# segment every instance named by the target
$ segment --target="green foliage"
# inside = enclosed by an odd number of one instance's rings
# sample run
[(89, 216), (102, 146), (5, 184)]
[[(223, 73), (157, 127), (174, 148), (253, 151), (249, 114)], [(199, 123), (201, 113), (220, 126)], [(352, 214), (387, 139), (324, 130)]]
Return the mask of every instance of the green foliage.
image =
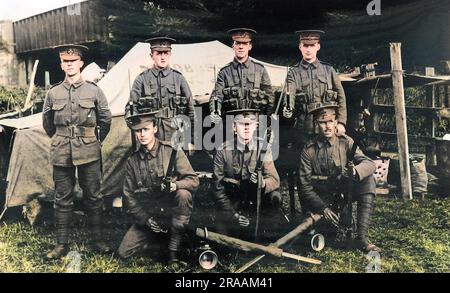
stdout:
[[(25, 102), (27, 94), (28, 89), (23, 87), (6, 87), (0, 86), (0, 114), (12, 111), (19, 108), (22, 108)], [(40, 87), (35, 87), (32, 99), (38, 102), (42, 102), (45, 98), (46, 92), (44, 88)]]

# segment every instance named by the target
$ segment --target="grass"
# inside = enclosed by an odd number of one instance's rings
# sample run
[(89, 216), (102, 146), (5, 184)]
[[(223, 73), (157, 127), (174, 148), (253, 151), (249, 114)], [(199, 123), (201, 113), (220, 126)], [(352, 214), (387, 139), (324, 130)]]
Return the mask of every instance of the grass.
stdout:
[[(347, 250), (330, 245), (320, 252), (313, 252), (307, 248), (306, 243), (308, 239), (304, 236), (286, 248), (286, 251), (322, 260), (322, 265), (310, 265), (290, 260), (267, 256), (247, 271), (255, 273), (290, 273), (351, 272), (360, 273), (376, 266), (382, 272), (450, 272), (450, 202), (448, 198), (429, 198), (424, 200), (416, 199), (409, 201), (378, 198), (370, 232), (370, 240), (383, 248), (379, 262), (359, 251)], [(43, 255), (54, 245), (54, 234), (50, 219), (43, 219), (33, 226), (19, 217), (9, 217), (0, 224), (0, 272), (53, 272), (57, 273), (70, 271), (74, 264), (69, 257), (55, 261), (45, 261)], [(114, 272), (131, 273), (156, 272), (203, 272), (196, 260), (198, 255), (192, 248), (187, 257), (189, 263), (188, 267), (168, 266), (154, 253), (146, 254), (134, 257), (127, 261), (120, 260), (113, 255), (100, 255), (90, 252), (86, 246), (86, 239), (89, 238), (84, 216), (78, 215), (71, 236), (72, 242), (71, 249), (81, 255), (80, 271), (88, 273), (110, 273)], [(213, 249), (219, 254), (220, 264), (211, 272), (232, 272), (258, 254), (239, 252), (225, 249), (212, 243)], [(117, 211), (109, 211), (105, 228), (107, 238), (110, 244), (117, 248), (128, 226), (133, 220)], [(198, 210), (208, 211), (210, 207), (200, 206)], [(202, 202), (200, 194), (197, 202)], [(50, 210), (44, 213), (51, 214)], [(198, 221), (199, 217), (192, 221)]]

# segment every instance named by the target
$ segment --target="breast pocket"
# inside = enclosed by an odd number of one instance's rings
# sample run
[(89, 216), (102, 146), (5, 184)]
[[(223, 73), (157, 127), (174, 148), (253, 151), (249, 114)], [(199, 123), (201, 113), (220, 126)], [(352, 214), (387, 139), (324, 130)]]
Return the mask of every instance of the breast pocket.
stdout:
[(247, 76), (247, 86), (250, 90), (251, 89), (254, 87), (255, 77), (255, 73), (249, 73)]
[(156, 87), (149, 85), (151, 84), (146, 84), (144, 87), (144, 91), (142, 96), (147, 96), (156, 97), (156, 93), (157, 91)]
[(65, 113), (65, 108), (67, 104), (66, 100), (59, 100), (55, 99), (53, 102), (52, 107), (53, 112), (54, 110), (54, 124), (57, 125), (65, 125), (65, 117), (67, 116)]
[(327, 78), (326, 74), (322, 73), (319, 73), (317, 76), (318, 79), (321, 84), (321, 85), (326, 84), (327, 84)]
[(80, 106), (79, 111), (80, 109), (79, 116), (79, 125), (88, 126), (95, 126), (96, 124), (96, 117), (95, 104), (93, 101), (89, 100), (80, 100), (79, 103)]

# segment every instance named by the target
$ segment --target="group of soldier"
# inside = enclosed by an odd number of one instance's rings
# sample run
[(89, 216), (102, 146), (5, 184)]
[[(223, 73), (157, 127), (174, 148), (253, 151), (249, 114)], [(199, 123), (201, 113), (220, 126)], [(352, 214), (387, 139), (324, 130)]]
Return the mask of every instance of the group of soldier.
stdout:
[[(117, 254), (125, 259), (165, 239), (168, 263), (179, 263), (182, 243), (193, 209), (194, 195), (199, 186), (199, 177), (192, 167), (189, 158), (195, 148), (191, 142), (184, 148), (175, 146), (172, 138), (179, 130), (193, 128), (184, 120), (176, 119), (181, 115), (188, 116), (193, 126), (195, 116), (193, 98), (188, 83), (181, 73), (170, 67), (173, 39), (166, 37), (149, 38), (153, 67), (143, 72), (135, 79), (125, 111), (125, 119), (134, 136), (136, 144), (126, 163), (123, 193), (129, 212), (135, 220), (121, 241)], [(346, 183), (352, 181), (354, 200), (358, 202), (356, 238), (352, 240), (352, 247), (367, 251), (380, 249), (368, 241), (367, 237), (375, 194), (374, 162), (363, 154), (346, 134), (346, 99), (342, 85), (333, 67), (317, 59), (322, 30), (299, 31), (299, 47), (302, 57), (300, 62), (289, 69), (282, 95), (283, 108), (282, 113), (286, 119), (296, 119), (294, 134), (295, 166), (292, 171), (297, 177), (299, 197), (303, 214), (311, 213), (320, 214), (331, 223), (338, 225), (342, 219), (340, 212), (331, 206), (330, 191), (339, 186), (347, 193)], [(280, 179), (269, 147), (263, 150), (262, 146), (267, 139), (257, 136), (259, 116), (279, 115), (275, 110), (275, 98), (266, 67), (248, 57), (256, 31), (246, 28), (230, 29), (235, 58), (219, 71), (209, 104), (211, 121), (218, 125), (225, 124), (225, 115), (232, 115), (232, 124), (224, 128), (233, 130), (234, 136), (215, 150), (213, 161), (213, 189), (211, 193), (217, 205), (215, 228), (220, 233), (246, 238), (266, 233), (270, 229), (276, 233), (279, 227), (271, 223), (283, 200), (280, 190)], [(57, 46), (65, 80), (49, 89), (44, 103), (43, 126), (51, 141), (51, 158), (55, 188), (54, 219), (56, 231), (56, 245), (46, 256), (50, 259), (60, 258), (69, 252), (69, 231), (74, 205), (73, 189), (77, 178), (82, 191), (92, 236), (90, 245), (96, 252), (107, 253), (111, 250), (104, 240), (102, 231), (101, 160), (101, 143), (108, 134), (111, 123), (111, 113), (102, 90), (94, 83), (83, 80), (80, 72), (87, 47), (76, 45)]]

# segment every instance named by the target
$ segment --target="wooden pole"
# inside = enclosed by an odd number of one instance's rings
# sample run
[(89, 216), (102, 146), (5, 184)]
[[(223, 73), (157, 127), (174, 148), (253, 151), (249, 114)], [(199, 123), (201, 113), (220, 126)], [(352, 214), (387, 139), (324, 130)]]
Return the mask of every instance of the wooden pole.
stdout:
[[(306, 219), (293, 230), (273, 243), (268, 246), (279, 248), (284, 245), (298, 236), (305, 231), (311, 227), (323, 217), (318, 214), (311, 214), (311, 216), (306, 218)], [(241, 273), (248, 269), (264, 257), (265, 257), (265, 254), (261, 254), (248, 262), (234, 272), (235, 273)]]
[(30, 82), (28, 91), (25, 103), (24, 102), (24, 106), (21, 110), (21, 112), (23, 112), (30, 108), (32, 105), (32, 101), (31, 103), (32, 98), (32, 94), (34, 90), (35, 86), (35, 78), (37, 70), (38, 64), (39, 64), (39, 60), (35, 60), (32, 72), (30, 79)]
[(397, 139), (399, 150), (400, 173), (402, 190), (402, 197), (405, 199), (412, 199), (411, 176), (410, 172), (409, 157), (408, 138), (407, 134), (406, 115), (404, 96), (403, 77), (401, 54), (401, 43), (390, 43), (390, 51), (393, 87), (395, 112), (395, 116), (397, 135)]

